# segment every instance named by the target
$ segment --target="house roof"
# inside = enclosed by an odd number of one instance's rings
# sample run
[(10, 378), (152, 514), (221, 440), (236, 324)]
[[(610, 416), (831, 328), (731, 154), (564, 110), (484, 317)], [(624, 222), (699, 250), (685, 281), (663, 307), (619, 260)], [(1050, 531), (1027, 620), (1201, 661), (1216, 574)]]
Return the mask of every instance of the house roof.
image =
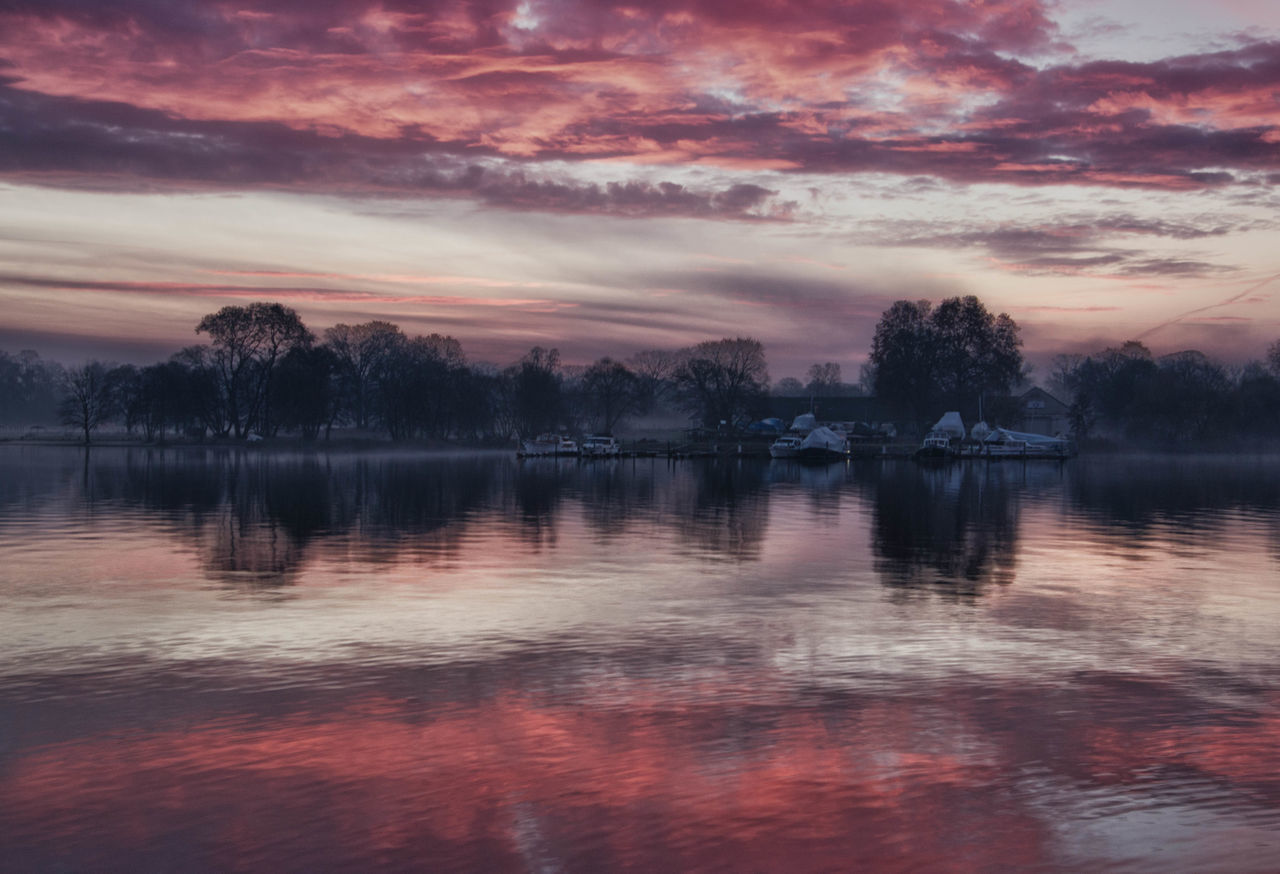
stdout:
[(1032, 409), (1031, 402), (1038, 402), (1042, 405), (1035, 410), (1046, 414), (1066, 414), (1069, 410), (1068, 405), (1064, 403), (1045, 390), (1039, 387), (1033, 387), (1018, 397), (1021, 406), (1024, 411)]

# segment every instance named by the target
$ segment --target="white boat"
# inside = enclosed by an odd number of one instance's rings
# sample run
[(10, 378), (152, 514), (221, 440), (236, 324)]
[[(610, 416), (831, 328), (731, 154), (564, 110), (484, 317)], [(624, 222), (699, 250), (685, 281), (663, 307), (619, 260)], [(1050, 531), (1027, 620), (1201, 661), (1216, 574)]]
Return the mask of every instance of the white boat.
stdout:
[(772, 458), (792, 458), (796, 457), (803, 442), (803, 436), (792, 433), (780, 436), (770, 447), (769, 451)]
[(579, 450), (576, 441), (566, 436), (547, 433), (530, 440), (522, 441), (517, 451), (517, 457), (527, 457), (576, 456)]
[(951, 457), (955, 454), (952, 447), (951, 435), (946, 431), (933, 430), (928, 433), (924, 439), (921, 446), (915, 452), (915, 459), (943, 459)]
[(802, 440), (796, 454), (797, 459), (813, 461), (828, 461), (840, 459), (847, 457), (849, 453), (849, 446), (847, 438), (824, 426), (818, 426), (809, 432)]
[(1013, 431), (1002, 428), (994, 428), (982, 441), (982, 452), (985, 457), (993, 459), (1005, 458), (1062, 459), (1075, 455), (1071, 442), (1065, 438)]
[(816, 418), (813, 413), (805, 413), (797, 416), (793, 421), (789, 430), (799, 433), (803, 435), (808, 433), (818, 426)]
[(583, 457), (617, 457), (620, 453), (620, 444), (615, 438), (609, 435), (592, 435), (585, 438), (581, 444), (580, 453)]

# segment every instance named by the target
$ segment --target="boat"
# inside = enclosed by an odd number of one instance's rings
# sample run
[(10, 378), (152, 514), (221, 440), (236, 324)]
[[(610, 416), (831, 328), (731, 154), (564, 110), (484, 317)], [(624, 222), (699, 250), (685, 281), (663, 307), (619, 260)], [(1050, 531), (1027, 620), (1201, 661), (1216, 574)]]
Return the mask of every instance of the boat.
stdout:
[(959, 412), (949, 411), (944, 414), (927, 434), (914, 456), (918, 460), (941, 460), (958, 456), (958, 446), (965, 436), (966, 431)]
[(567, 436), (545, 433), (531, 440), (522, 441), (517, 451), (517, 457), (575, 456), (579, 453), (578, 443)]
[(939, 431), (930, 431), (924, 439), (921, 446), (915, 451), (914, 456), (917, 460), (929, 460), (950, 458), (955, 454), (952, 448), (950, 433)]
[(803, 435), (808, 433), (818, 426), (816, 416), (812, 413), (804, 413), (795, 417), (790, 427), (790, 431), (797, 432)]
[(802, 448), (807, 437), (817, 426), (816, 417), (811, 413), (804, 413), (795, 417), (788, 431), (777, 438), (770, 447), (770, 457), (777, 459), (790, 459), (799, 457)]
[(798, 434), (791, 433), (780, 436), (770, 447), (769, 452), (771, 457), (776, 459), (780, 458), (785, 459), (796, 457), (803, 442), (803, 437)]
[(849, 454), (849, 444), (846, 437), (825, 426), (819, 426), (812, 429), (801, 441), (795, 457), (804, 461), (826, 462), (847, 458)]
[(580, 449), (581, 457), (616, 457), (620, 455), (621, 448), (619, 443), (612, 435), (590, 435), (583, 440)]
[(1074, 456), (1075, 450), (1070, 440), (1060, 436), (1054, 437), (1024, 432), (1018, 432), (1003, 428), (993, 428), (981, 443), (983, 456), (990, 459), (1014, 458), (1023, 459), (1064, 459)]

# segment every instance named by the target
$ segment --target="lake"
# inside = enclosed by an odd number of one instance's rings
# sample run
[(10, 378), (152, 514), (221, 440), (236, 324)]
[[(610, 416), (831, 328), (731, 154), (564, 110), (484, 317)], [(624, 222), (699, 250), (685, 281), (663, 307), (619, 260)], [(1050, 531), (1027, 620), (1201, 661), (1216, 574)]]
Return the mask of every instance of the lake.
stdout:
[(809, 467), (769, 461), (526, 460), (499, 454), (350, 453), (5, 446), (0, 459), (0, 869), (20, 871), (1004, 871), (1280, 871), (1280, 457), (1124, 456), (925, 467), (906, 461)]

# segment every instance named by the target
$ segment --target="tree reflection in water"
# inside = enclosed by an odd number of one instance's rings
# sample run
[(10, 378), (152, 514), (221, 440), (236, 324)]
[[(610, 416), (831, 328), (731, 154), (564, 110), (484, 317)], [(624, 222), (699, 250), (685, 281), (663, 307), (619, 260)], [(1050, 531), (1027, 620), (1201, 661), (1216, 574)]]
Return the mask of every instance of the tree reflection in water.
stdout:
[[(507, 455), (114, 449), (11, 452), (0, 478), (0, 581), (10, 610), (0, 615), (8, 656), (0, 673), (0, 856), (23, 870), (338, 868), (490, 870), (839, 870), (852, 860), (875, 870), (1275, 870), (1277, 690), (1275, 561), (1258, 548), (1274, 532), (1280, 472), (1263, 464), (1080, 459), (1068, 464), (962, 464), (933, 470), (905, 462), (804, 466), (737, 460), (518, 463)], [(1130, 865), (1137, 844), (1169, 849), (1145, 867)]]
[(430, 560), (456, 554), (471, 525), (489, 530), (511, 523), (518, 541), (533, 552), (554, 548), (567, 513), (603, 539), (623, 537), (638, 524), (666, 527), (701, 552), (751, 561), (765, 533), (768, 517), (767, 466), (732, 461), (677, 465), (663, 460), (614, 460), (583, 463), (573, 459), (543, 459), (518, 462), (497, 455), (340, 455), (183, 450), (149, 450), (120, 453), (98, 450), (90, 457), (88, 484), (77, 497), (87, 509), (123, 506), (162, 520), (166, 530), (195, 547), (209, 576), (227, 584), (261, 589), (291, 585), (313, 551), (340, 552), (347, 560), (377, 564), (409, 558)]
[(229, 585), (262, 589), (288, 587), (315, 553), (354, 562), (436, 561), (458, 556), (471, 529), (508, 530), (530, 552), (555, 550), (563, 524), (579, 525), (604, 542), (664, 530), (698, 554), (747, 562), (758, 560), (770, 526), (770, 504), (800, 495), (812, 511), (813, 536), (834, 527), (847, 504), (869, 508), (874, 569), (882, 583), (902, 593), (928, 591), (967, 599), (1016, 575), (1020, 519), (1025, 506), (1056, 500), (1120, 550), (1139, 550), (1176, 528), (1186, 542), (1221, 534), (1233, 513), (1258, 513), (1272, 520), (1280, 501), (1280, 480), (1263, 460), (1202, 460), (1190, 467), (1176, 457), (1079, 459), (1068, 464), (956, 464), (933, 468), (902, 461), (819, 466), (731, 460), (705, 461), (536, 459), (518, 463), (504, 454), (324, 453), (256, 452), (225, 448), (95, 450), (84, 457), (59, 450), (31, 450), (20, 474), (0, 484), (0, 506), (71, 499), (84, 514), (134, 514), (194, 547), (210, 577)]
[(929, 467), (903, 462), (868, 467), (866, 486), (874, 509), (873, 538), (877, 571), (883, 584), (900, 590), (930, 590), (956, 597), (978, 596), (987, 585), (1005, 585), (1015, 579), (1020, 491), (1017, 474), (1022, 472), (1023, 465), (954, 464), (938, 467)]
[(1162, 544), (1173, 535), (1182, 546), (1210, 546), (1240, 525), (1242, 515), (1249, 526), (1260, 523), (1271, 527), (1275, 555), (1280, 556), (1280, 469), (1274, 456), (1203, 456), (1135, 455), (1077, 459), (1068, 484), (1069, 510), (1099, 538), (1108, 539), (1116, 549), (1132, 555)]

